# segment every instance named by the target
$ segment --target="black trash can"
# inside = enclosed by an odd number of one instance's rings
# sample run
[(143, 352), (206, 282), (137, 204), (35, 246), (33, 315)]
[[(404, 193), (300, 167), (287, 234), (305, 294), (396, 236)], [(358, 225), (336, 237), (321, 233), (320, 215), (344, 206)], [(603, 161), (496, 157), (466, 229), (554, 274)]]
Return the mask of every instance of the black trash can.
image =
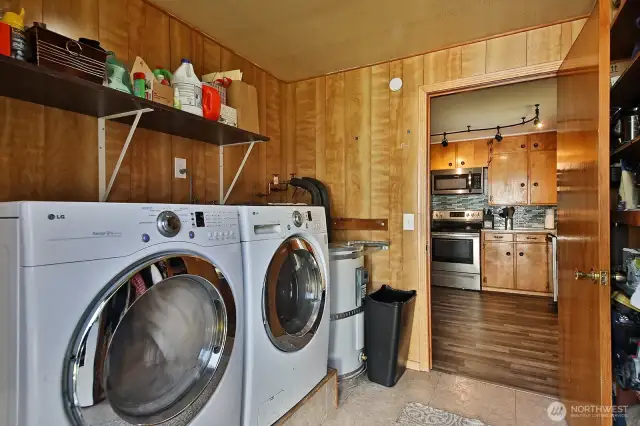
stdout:
[(397, 290), (384, 284), (381, 289), (367, 296), (365, 302), (365, 353), (367, 357), (367, 363), (368, 377), (370, 381), (389, 387), (395, 385), (406, 369), (415, 305), (416, 290), (409, 291)]

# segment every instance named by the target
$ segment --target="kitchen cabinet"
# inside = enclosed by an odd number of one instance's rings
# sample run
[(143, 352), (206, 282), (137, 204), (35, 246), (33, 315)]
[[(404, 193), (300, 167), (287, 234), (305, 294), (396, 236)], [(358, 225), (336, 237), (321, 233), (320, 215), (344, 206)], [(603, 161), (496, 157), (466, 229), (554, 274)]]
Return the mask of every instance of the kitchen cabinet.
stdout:
[(431, 144), (431, 170), (441, 170), (459, 168), (467, 168), (488, 167), (489, 147), (486, 140), (476, 140), (472, 141), (452, 142), (446, 148), (439, 144)]
[(545, 132), (504, 138), (502, 142), (494, 141), (489, 166), (489, 205), (552, 205), (557, 203), (557, 187), (556, 132)]
[(514, 274), (515, 268), (514, 244), (510, 243), (492, 242), (486, 242), (483, 249), (484, 255), (484, 261), (482, 266), (483, 286), (486, 285), (497, 288), (508, 289), (513, 289), (515, 286)]
[(456, 168), (456, 149), (454, 144), (450, 144), (446, 147), (444, 147), (440, 144), (431, 144), (430, 162), (431, 166), (431, 170), (438, 170), (451, 169)]
[(543, 133), (534, 133), (529, 135), (529, 145), (530, 151), (556, 151), (557, 147), (557, 132), (545, 132)]
[(489, 168), (489, 204), (494, 205), (509, 205), (526, 204), (528, 200), (528, 186), (527, 165), (528, 153), (524, 151), (499, 154), (493, 154)]
[(457, 167), (471, 168), (484, 167), (488, 167), (488, 162), (489, 148), (486, 140), (478, 140), (474, 141), (456, 142), (456, 163)]
[(528, 149), (528, 135), (519, 135), (517, 136), (508, 136), (504, 137), (502, 141), (498, 142), (499, 141), (494, 140), (492, 145), (493, 147), (493, 153), (497, 154), (519, 152), (526, 152)]
[(550, 270), (552, 270), (552, 261), (550, 245), (546, 233), (540, 233), (509, 231), (482, 231), (482, 264), (481, 268), (483, 290), (548, 296), (552, 295)]
[(529, 204), (550, 205), (557, 204), (557, 178), (556, 151), (541, 151), (531, 151), (529, 154)]
[(545, 293), (549, 293), (549, 268), (548, 259), (549, 245), (545, 242), (541, 243), (515, 243), (516, 261), (516, 289), (524, 291), (528, 291)]

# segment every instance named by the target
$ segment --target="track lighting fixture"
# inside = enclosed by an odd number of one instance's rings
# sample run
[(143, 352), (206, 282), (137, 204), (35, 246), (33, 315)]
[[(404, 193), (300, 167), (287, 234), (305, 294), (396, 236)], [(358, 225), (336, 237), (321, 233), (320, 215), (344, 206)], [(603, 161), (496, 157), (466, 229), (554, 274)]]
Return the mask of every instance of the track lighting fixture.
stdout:
[(540, 104), (535, 104), (535, 113), (534, 117), (527, 120), (526, 117), (522, 117), (521, 122), (501, 126), (482, 128), (472, 129), (469, 124), (465, 130), (459, 130), (440, 133), (434, 133), (429, 136), (433, 137), (443, 135), (442, 144), (443, 147), (448, 146), (448, 142), (447, 135), (485, 131), (491, 131), (494, 127), (497, 131), (494, 139), (498, 142), (502, 141), (504, 137), (502, 135), (500, 130), (502, 129), (515, 127), (519, 126), (523, 126), (532, 122), (536, 129), (542, 129), (544, 125), (540, 117)]
[(503, 139), (503, 137), (500, 132), (500, 126), (497, 126), (496, 131), (497, 129), (497, 132), (494, 138), (497, 142), (501, 142)]
[(533, 122), (534, 126), (538, 129), (541, 129), (543, 126), (543, 124), (539, 117), (539, 105), (541, 104), (536, 104), (535, 107), (536, 107), (535, 112), (535, 117)]

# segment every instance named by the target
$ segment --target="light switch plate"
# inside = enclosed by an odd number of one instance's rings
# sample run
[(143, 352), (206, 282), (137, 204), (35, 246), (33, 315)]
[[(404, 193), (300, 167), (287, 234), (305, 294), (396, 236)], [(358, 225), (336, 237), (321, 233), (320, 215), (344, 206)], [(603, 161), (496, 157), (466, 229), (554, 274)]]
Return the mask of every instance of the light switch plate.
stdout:
[(175, 178), (186, 179), (186, 171), (184, 174), (179, 171), (187, 168), (186, 159), (176, 157), (175, 159), (174, 157), (175, 163)]
[(415, 230), (415, 214), (405, 213), (403, 215), (403, 230), (407, 231), (411, 231)]

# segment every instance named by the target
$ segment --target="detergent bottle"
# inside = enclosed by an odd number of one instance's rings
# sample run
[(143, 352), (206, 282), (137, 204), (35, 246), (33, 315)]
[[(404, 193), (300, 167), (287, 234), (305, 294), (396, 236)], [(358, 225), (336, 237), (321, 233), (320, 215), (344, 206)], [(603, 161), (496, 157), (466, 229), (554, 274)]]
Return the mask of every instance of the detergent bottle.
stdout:
[(181, 65), (173, 74), (171, 81), (171, 85), (175, 88), (178, 95), (182, 110), (201, 116), (203, 115), (202, 100), (202, 84), (195, 74), (192, 63), (187, 59), (182, 59)]

